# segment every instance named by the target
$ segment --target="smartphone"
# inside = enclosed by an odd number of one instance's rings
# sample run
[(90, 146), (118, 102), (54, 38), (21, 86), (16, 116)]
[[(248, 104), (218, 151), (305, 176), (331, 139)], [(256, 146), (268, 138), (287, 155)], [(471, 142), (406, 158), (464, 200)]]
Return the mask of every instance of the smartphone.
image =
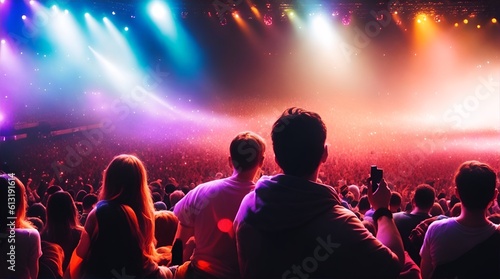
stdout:
[(370, 174), (372, 185), (372, 192), (374, 192), (378, 189), (378, 185), (381, 181), (383, 177), (383, 170), (378, 168), (376, 165), (372, 165)]

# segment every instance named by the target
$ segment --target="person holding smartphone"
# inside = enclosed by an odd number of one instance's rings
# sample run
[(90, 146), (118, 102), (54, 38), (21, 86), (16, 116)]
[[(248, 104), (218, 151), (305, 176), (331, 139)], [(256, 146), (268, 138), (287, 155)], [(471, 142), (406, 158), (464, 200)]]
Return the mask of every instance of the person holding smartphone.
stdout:
[(244, 198), (234, 221), (239, 262), (242, 278), (397, 278), (404, 266), (405, 256), (402, 241), (388, 208), (391, 192), (382, 178), (376, 191), (369, 187), (368, 197), (375, 212), (373, 217), (378, 228), (376, 236), (371, 234), (353, 212), (342, 206), (340, 199), (333, 187), (317, 183), (318, 174), (321, 166), (329, 156), (326, 144), (326, 126), (318, 114), (298, 108), (288, 108), (274, 124), (271, 133), (276, 162), (284, 173), (273, 176), (264, 176), (259, 179), (254, 190)]

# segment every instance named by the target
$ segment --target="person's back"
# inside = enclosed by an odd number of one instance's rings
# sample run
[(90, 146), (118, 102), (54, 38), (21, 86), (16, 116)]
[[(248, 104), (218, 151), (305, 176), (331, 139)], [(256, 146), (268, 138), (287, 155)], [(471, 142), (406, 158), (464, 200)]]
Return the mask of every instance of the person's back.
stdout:
[(2, 200), (0, 210), (0, 251), (1, 255), (0, 266), (0, 278), (11, 279), (25, 278), (28, 279), (36, 279), (39, 269), (38, 261), (42, 254), (41, 247), (41, 241), (39, 233), (26, 219), (27, 198), (24, 184), (12, 174), (0, 174), (0, 197)]
[[(459, 217), (436, 221), (431, 224), (428, 229), (425, 236), (423, 245), (420, 253), (422, 258), (421, 266), (423, 278), (431, 278), (435, 270), (440, 268), (440, 266), (451, 263), (466, 255), (476, 247), (491, 237), (496, 230), (498, 226), (487, 220), (485, 213), (489, 205), (496, 196), (498, 192), (496, 188), (496, 175), (489, 165), (475, 161), (468, 161), (461, 165), (455, 176), (455, 182), (457, 189), (457, 193), (461, 201), (462, 210)], [(480, 257), (484, 260), (493, 258), (500, 263), (500, 247), (497, 248), (498, 254), (491, 254), (481, 253), (474, 259), (482, 261)], [(500, 265), (495, 265), (496, 273), (488, 276), (490, 278), (500, 278)], [(462, 263), (460, 268), (473, 268), (473, 262)], [(461, 275), (459, 268), (456, 275)], [(479, 270), (474, 273), (478, 274)]]
[(264, 177), (259, 180), (254, 191), (245, 198), (235, 220), (238, 229), (237, 234), (241, 261), (247, 264), (241, 267), (245, 278), (328, 278), (332, 277), (347, 278), (394, 278), (399, 272), (398, 262), (394, 260), (393, 254), (367, 231), (354, 213), (342, 206), (335, 191), (329, 186), (315, 183), (305, 180), (299, 180), (289, 175), (279, 175), (272, 177)]
[(63, 269), (64, 251), (60, 245), (51, 242), (45, 241), (41, 242), (42, 253), (43, 253), (39, 260), (39, 269), (38, 278), (43, 279), (62, 278), (63, 274)]
[(413, 229), (424, 220), (432, 217), (429, 213), (430, 209), (434, 203), (435, 197), (435, 191), (430, 185), (424, 184), (416, 186), (415, 192), (412, 198), (412, 202), (413, 208), (411, 212), (401, 212), (394, 214), (394, 221), (402, 238), (404, 247), (405, 249), (416, 263), (420, 264), (419, 250), (418, 252), (410, 241), (409, 237)]
[[(192, 273), (204, 274), (202, 277), (212, 276), (218, 278), (240, 278), (234, 231), (232, 223), (244, 196), (254, 189), (254, 179), (263, 162), (265, 147), (263, 140), (257, 134), (246, 132), (237, 135), (231, 144), (229, 162), (233, 169), (233, 175), (227, 178), (211, 181), (200, 185), (191, 191), (175, 205), (174, 212), (178, 218), (180, 225), (178, 229), (177, 237), (186, 243), (190, 236), (194, 235), (196, 246), (192, 259)], [(183, 260), (189, 260), (187, 254)], [(196, 278), (193, 274), (191, 278)]]
[(234, 223), (236, 233), (239, 263), (243, 278), (394, 278), (398, 275), (404, 259), (404, 251), (396, 227), (390, 218), (393, 214), (388, 210), (390, 191), (383, 180), (375, 195), (369, 191), (376, 213), (375, 218), (384, 237), (383, 241), (397, 249), (394, 253), (368, 232), (356, 215), (342, 206), (340, 199), (332, 187), (316, 183), (320, 165), (325, 162), (328, 154), (325, 144), (326, 128), (318, 114), (291, 107), (273, 125), (272, 138), (276, 161), (285, 173), (270, 177), (263, 177), (257, 182), (255, 191), (248, 194), (242, 202)]
[(136, 216), (129, 216), (127, 211), (119, 204), (105, 201), (101, 201), (97, 206), (95, 212), (97, 224), (88, 224), (87, 227), (98, 227), (98, 232), (92, 238), (92, 247), (83, 267), (84, 273), (82, 278), (96, 279), (99, 278), (111, 278), (114, 276), (113, 271), (120, 273), (125, 270), (127, 275), (140, 277), (142, 275), (142, 263), (144, 262), (141, 249), (138, 245), (139, 241), (136, 236), (132, 233), (134, 229), (130, 227), (131, 222), (128, 220)]
[(72, 254), (80, 239), (83, 228), (79, 224), (77, 217), (77, 210), (70, 194), (62, 190), (51, 195), (48, 200), (47, 207), (47, 223), (41, 235), (42, 240), (51, 242), (59, 245), (63, 248), (64, 252), (63, 271), (67, 268)]
[(174, 212), (183, 226), (193, 227), (196, 246), (192, 261), (195, 265), (207, 273), (227, 278), (234, 278), (239, 276), (236, 248), (236, 244), (232, 226), (232, 222), (243, 198), (247, 194), (254, 188), (254, 184), (249, 182), (242, 183), (230, 178), (225, 179), (212, 181), (198, 186), (189, 192), (187, 196), (178, 203), (174, 210)]
[(154, 226), (154, 209), (150, 191), (148, 187), (146, 168), (140, 159), (132, 155), (123, 154), (113, 158), (103, 173), (103, 186), (100, 196), (101, 200), (96, 207), (89, 214), (80, 241), (73, 254), (68, 268), (65, 273), (65, 278), (87, 278), (91, 279), (120, 277), (149, 278), (173, 278), (173, 272), (168, 268), (158, 266), (157, 262), (161, 260), (155, 249)]
[[(28, 228), (15, 228), (12, 232), (8, 231), (6, 235), (10, 235), (13, 237), (2, 239), (0, 241), (0, 251), (3, 255), (0, 265), (0, 278), (11, 279), (26, 278), (30, 278), (34, 279), (31, 264), (38, 261), (42, 254), (41, 247), (40, 249), (41, 242), (40, 235), (36, 229)], [(15, 243), (11, 240), (15, 238)], [(10, 239), (12, 243), (7, 243)], [(38, 273), (38, 263), (36, 267)]]

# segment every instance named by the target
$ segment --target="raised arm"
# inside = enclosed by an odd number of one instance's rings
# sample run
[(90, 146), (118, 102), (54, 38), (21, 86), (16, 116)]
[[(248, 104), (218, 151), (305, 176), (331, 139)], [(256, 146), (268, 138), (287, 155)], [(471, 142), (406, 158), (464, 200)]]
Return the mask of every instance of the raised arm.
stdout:
[(391, 216), (385, 216), (384, 212), (388, 210), (391, 192), (383, 178), (376, 192), (374, 194), (372, 191), (371, 183), (368, 183), (368, 198), (375, 212), (374, 217), (382, 213), (379, 218), (374, 218), (375, 225), (378, 226), (376, 238), (395, 253), (398, 257), (401, 268), (403, 268), (405, 263), (404, 247), (398, 230), (392, 218), (392, 214), (386, 214)]

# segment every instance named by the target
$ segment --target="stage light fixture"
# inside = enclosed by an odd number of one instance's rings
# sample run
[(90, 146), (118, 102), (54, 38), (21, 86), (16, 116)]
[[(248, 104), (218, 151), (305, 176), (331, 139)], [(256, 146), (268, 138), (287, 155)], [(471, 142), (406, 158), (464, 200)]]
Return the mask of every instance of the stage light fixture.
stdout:
[(329, 25), (325, 18), (321, 15), (316, 15), (318, 16), (315, 16), (312, 22), (313, 24), (314, 30), (320, 34), (323, 33), (327, 32), (329, 28)]
[(351, 16), (348, 14), (347, 14), (343, 16), (341, 22), (342, 20), (342, 24), (345, 26), (346, 26), (350, 25), (351, 21)]
[(26, 20), (27, 16), (26, 15), (22, 15), (21, 19), (22, 17), (22, 20)]
[(469, 23), (468, 19), (464, 19), (463, 22), (464, 24), (468, 24)]
[(460, 25), (457, 23), (455, 23), (454, 26), (457, 27)]
[(125, 31), (129, 31), (129, 28), (127, 27), (124, 28)]
[(250, 8), (254, 15), (258, 18), (262, 17), (261, 16), (259, 11), (257, 7), (255, 6), (253, 6)]
[(480, 29), (481, 27), (482, 26), (478, 24), (476, 27), (478, 28), (476, 29)]
[(90, 14), (88, 12), (84, 14), (85, 19), (86, 18), (89, 18), (90, 16)]
[(494, 25), (495, 24), (498, 22), (496, 18), (492, 18), (491, 21)]
[(7, 40), (4, 39), (0, 40), (0, 43), (3, 45), (7, 44), (6, 43), (6, 41)]
[(264, 16), (264, 24), (268, 26), (272, 25), (273, 23), (273, 19), (272, 15), (266, 14)]
[(313, 37), (315, 42), (320, 44), (320, 45), (328, 47), (336, 40), (335, 33), (334, 28), (333, 30), (329, 17), (319, 14), (314, 16), (311, 23), (311, 34)]
[(164, 3), (157, 1), (152, 3), (151, 3), (149, 7), (149, 12), (152, 17), (157, 20), (160, 20), (166, 17), (167, 15), (167, 10)]
[(417, 17), (417, 23), (421, 24), (422, 23), (426, 21), (427, 21), (427, 15), (422, 13), (423, 14), (419, 14)]

